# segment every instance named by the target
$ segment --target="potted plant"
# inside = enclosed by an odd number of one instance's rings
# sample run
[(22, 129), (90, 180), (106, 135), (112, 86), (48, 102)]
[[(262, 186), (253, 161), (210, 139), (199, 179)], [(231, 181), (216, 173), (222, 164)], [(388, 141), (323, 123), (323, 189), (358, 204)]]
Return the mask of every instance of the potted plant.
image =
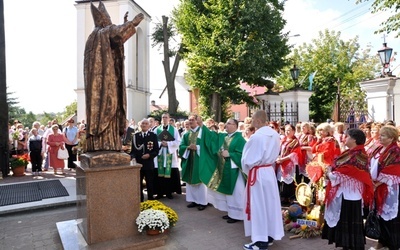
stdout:
[(136, 220), (136, 224), (138, 225), (138, 231), (142, 233), (144, 229), (148, 235), (155, 235), (161, 233), (162, 233), (167, 229), (169, 228), (169, 221), (167, 216), (166, 213), (160, 210), (150, 209), (146, 209), (148, 210), (141, 211), (139, 215)]
[(170, 226), (171, 227), (175, 226), (178, 220), (178, 216), (176, 212), (171, 208), (165, 205), (161, 202), (156, 200), (146, 200), (148, 201), (141, 202), (140, 205), (140, 211), (145, 211), (143, 210), (151, 209), (160, 210), (165, 212), (168, 218)]
[(26, 166), (29, 164), (29, 156), (26, 152), (26, 154), (20, 155), (12, 155), (12, 157), (10, 159), (10, 166), (13, 172), (13, 176), (22, 176), (26, 175), (24, 174)]

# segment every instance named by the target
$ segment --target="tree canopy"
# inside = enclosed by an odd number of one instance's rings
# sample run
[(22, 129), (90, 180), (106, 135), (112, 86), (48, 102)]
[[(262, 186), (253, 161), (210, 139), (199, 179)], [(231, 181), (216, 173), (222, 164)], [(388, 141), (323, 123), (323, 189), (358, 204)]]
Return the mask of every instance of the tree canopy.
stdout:
[(263, 79), (275, 77), (280, 69), (287, 64), (285, 58), (289, 51), (287, 34), (283, 34), (282, 30), (286, 22), (282, 17), (284, 7), (283, 2), (272, 0), (254, 0), (250, 1), (242, 0), (182, 0), (180, 5), (174, 11), (174, 21), (179, 32), (182, 36), (182, 41), (186, 49), (184, 55), (188, 68), (189, 76), (186, 81), (193, 87), (199, 89), (201, 99), (203, 115), (213, 118), (218, 121), (224, 120), (228, 114), (226, 108), (222, 114), (221, 109), (231, 103), (253, 103), (252, 99), (244, 90), (240, 89), (240, 81), (263, 86)]
[[(156, 47), (163, 48), (164, 59), (162, 62), (164, 69), (165, 76), (166, 80), (166, 86), (163, 92), (167, 89), (168, 97), (168, 112), (171, 114), (177, 113), (178, 109), (179, 102), (176, 97), (175, 80), (176, 75), (179, 65), (181, 58), (181, 53), (183, 48), (182, 44), (177, 48), (170, 48), (170, 40), (174, 38), (177, 34), (176, 30), (172, 23), (167, 21), (169, 18), (165, 16), (162, 16), (162, 23), (157, 23), (151, 36), (152, 42), (152, 47)], [(170, 57), (175, 57), (172, 69), (170, 67)]]
[[(365, 94), (360, 90), (359, 82), (364, 80), (373, 79), (377, 64), (379, 68), (379, 59), (369, 54), (370, 48), (362, 50), (358, 42), (358, 36), (345, 42), (340, 37), (340, 32), (326, 30), (319, 32), (319, 38), (314, 38), (310, 44), (305, 43), (294, 50), (290, 57), (290, 61), (295, 62), (300, 69), (299, 83), (302, 89), (309, 89), (310, 85), (309, 75), (316, 72), (311, 88), (314, 92), (310, 99), (310, 118), (318, 122), (324, 121), (331, 116), (335, 102), (338, 85), (339, 81), (341, 98), (343, 102), (342, 108), (349, 110), (349, 105), (357, 104), (360, 107), (365, 107)], [(277, 78), (276, 90), (283, 91), (293, 88), (293, 82), (290, 77), (289, 66), (282, 70), (281, 76)]]
[[(374, 13), (381, 12), (385, 12), (390, 11), (395, 13), (390, 16), (389, 16), (387, 20), (381, 23), (381, 28), (374, 33), (385, 33), (389, 34), (391, 32), (397, 32), (396, 38), (400, 35), (400, 12), (399, 14), (400, 6), (400, 0), (374, 0), (372, 4), (372, 8), (371, 12)], [(370, 0), (356, 0), (356, 4), (368, 1)]]

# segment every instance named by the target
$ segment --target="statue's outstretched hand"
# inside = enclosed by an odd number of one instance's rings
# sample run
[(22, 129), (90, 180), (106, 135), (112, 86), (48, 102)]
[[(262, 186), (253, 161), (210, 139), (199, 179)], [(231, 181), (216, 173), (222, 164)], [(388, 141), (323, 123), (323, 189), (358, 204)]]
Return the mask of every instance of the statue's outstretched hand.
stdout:
[(139, 13), (139, 14), (135, 16), (135, 17), (132, 21), (134, 25), (134, 26), (138, 26), (140, 22), (144, 19), (144, 15), (141, 13)]
[(124, 22), (125, 24), (128, 20), (128, 13), (130, 12), (127, 11), (124, 16)]

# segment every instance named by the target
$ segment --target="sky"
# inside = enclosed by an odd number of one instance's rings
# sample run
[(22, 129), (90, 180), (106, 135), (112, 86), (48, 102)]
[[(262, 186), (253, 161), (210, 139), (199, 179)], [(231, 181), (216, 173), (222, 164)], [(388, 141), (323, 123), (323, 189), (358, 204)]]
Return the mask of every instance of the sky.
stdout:
[[(77, 74), (76, 59), (76, 30), (77, 24), (76, 17), (75, 0), (4, 0), (4, 5), (6, 48), (6, 68), (8, 92), (13, 92), (12, 96), (18, 98), (19, 106), (30, 112), (37, 114), (45, 112), (63, 112), (66, 106), (76, 100), (76, 78)], [(379, 28), (379, 24), (390, 15), (386, 13), (380, 14), (371, 14), (369, 10), (372, 1), (357, 5), (355, 0), (287, 0), (283, 17), (288, 21), (284, 31), (289, 31), (291, 35), (301, 35), (290, 38), (289, 43), (297, 46), (303, 43), (311, 43), (312, 39), (318, 38), (318, 32), (327, 29), (340, 31), (342, 41), (358, 37), (361, 48), (366, 48), (368, 44), (372, 46), (373, 53), (382, 48), (383, 40), (383, 34), (373, 34)], [(152, 93), (151, 100), (155, 100), (157, 104), (167, 104), (166, 95), (160, 101), (159, 96), (165, 85), (164, 75), (161, 62), (163, 55), (156, 48), (152, 48), (150, 54), (150, 89)], [(180, 0), (135, 0), (152, 18), (152, 28), (154, 23), (160, 22), (162, 15), (170, 16), (173, 7), (178, 5)], [(394, 34), (389, 34), (386, 38), (387, 45), (397, 51), (400, 47), (400, 40), (394, 38)], [(395, 69), (400, 63), (395, 61), (390, 69), (396, 74), (400, 68)], [(181, 66), (178, 75), (182, 75), (184, 70)]]

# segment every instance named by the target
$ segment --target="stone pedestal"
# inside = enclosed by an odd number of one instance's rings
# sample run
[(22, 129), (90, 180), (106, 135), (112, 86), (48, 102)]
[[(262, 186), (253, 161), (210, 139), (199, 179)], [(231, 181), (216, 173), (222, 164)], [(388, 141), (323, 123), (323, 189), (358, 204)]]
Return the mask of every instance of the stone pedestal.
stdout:
[(82, 220), (78, 227), (89, 245), (95, 243), (117, 239), (131, 236), (138, 233), (135, 221), (140, 211), (139, 180), (140, 165), (136, 166), (130, 166), (130, 156), (124, 153), (114, 152), (94, 152), (81, 155), (81, 161), (76, 173), (77, 187), (77, 196), (78, 218)]
[(60, 233), (63, 244), (71, 244), (71, 238), (75, 242), (82, 238), (87, 241), (76, 246), (80, 249), (146, 249), (164, 245), (166, 239), (165, 235), (150, 239), (148, 236), (140, 234), (137, 229), (136, 219), (140, 211), (140, 163), (130, 167), (130, 158), (128, 154), (116, 152), (108, 151), (106, 152), (93, 152), (84, 154), (80, 156), (81, 161), (77, 163), (76, 174), (77, 206), (78, 216), (77, 220), (58, 223), (59, 231), (63, 231), (66, 233)]

